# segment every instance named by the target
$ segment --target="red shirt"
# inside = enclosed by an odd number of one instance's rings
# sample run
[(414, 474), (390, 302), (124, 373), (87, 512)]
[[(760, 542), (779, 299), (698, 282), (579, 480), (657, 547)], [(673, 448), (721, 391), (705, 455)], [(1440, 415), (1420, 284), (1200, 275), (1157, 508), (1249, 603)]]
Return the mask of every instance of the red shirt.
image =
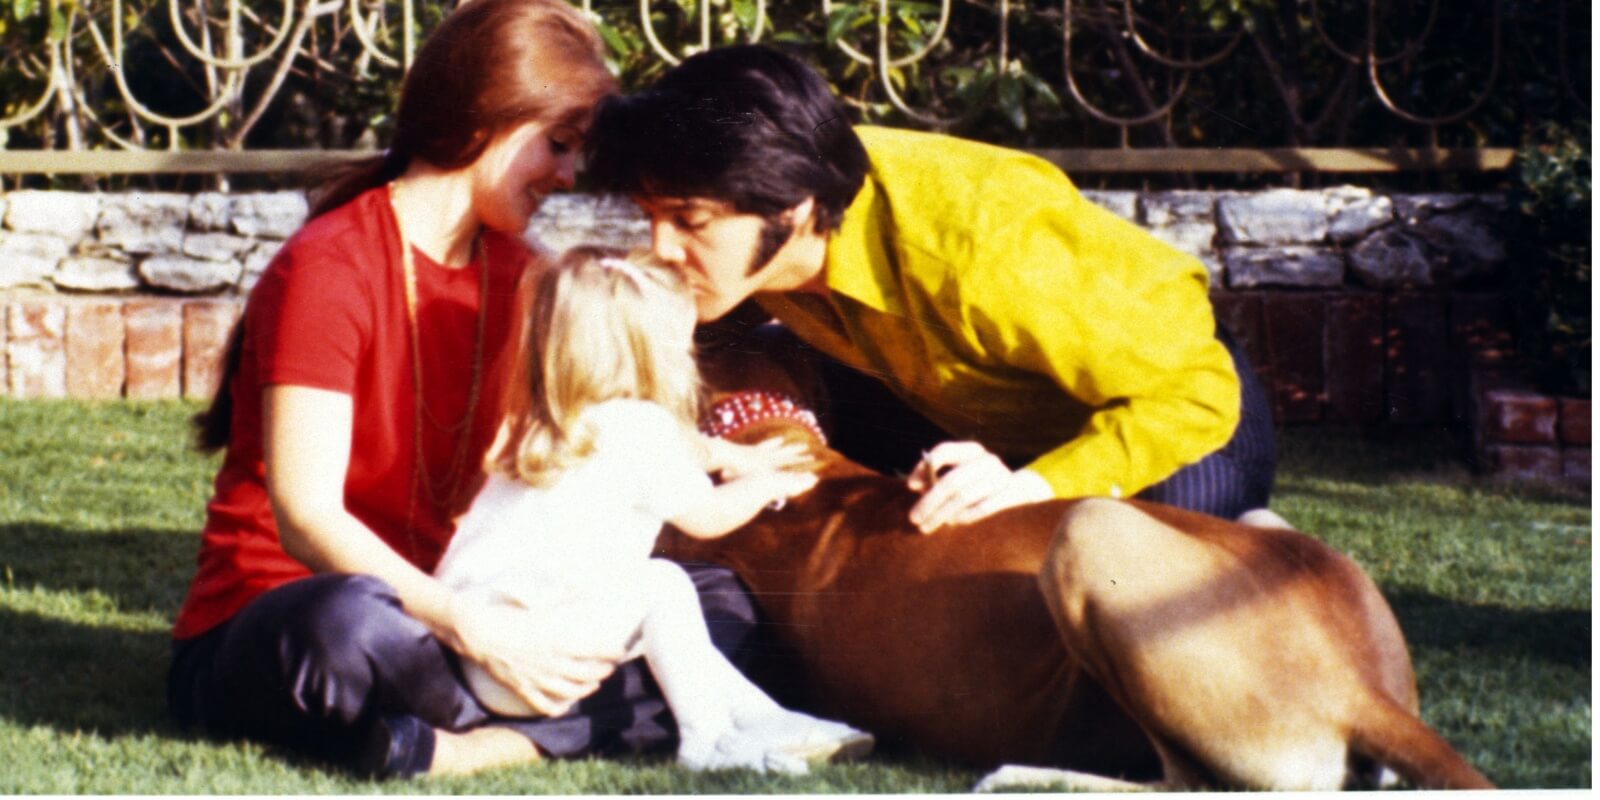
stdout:
[[(353, 405), (353, 442), (329, 442), (326, 446), (351, 448), (344, 490), (347, 509), (417, 568), (431, 572), (454, 531), (453, 517), (465, 509), (482, 476), (482, 459), (498, 427), (505, 361), (516, 349), (512, 333), (516, 287), (533, 254), (516, 237), (487, 231), (483, 237), (485, 258), (463, 269), (447, 269), (415, 250), (423, 391), (428, 415), (447, 426), (466, 414), (479, 309), (479, 271), (489, 269), (482, 383), (456, 491), (435, 502), (417, 482), (412, 355), (398, 232), (386, 188), (379, 187), (311, 221), (285, 244), (253, 289), (244, 314), (245, 337), (240, 366), (229, 387), (233, 401), (230, 441), (207, 510), (196, 575), (177, 617), (173, 637), (190, 639), (225, 621), (262, 593), (312, 573), (282, 550), (264, 483), (261, 389), (270, 385), (297, 385), (350, 394)], [(442, 484), (461, 441), (460, 433), (440, 429), (425, 417), (422, 423), (424, 453), (436, 486)]]

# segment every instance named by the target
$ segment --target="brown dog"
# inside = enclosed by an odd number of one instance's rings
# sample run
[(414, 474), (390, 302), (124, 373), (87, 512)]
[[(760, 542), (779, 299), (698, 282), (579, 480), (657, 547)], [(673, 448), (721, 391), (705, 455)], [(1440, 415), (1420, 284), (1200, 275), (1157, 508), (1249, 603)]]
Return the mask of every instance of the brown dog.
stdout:
[(1375, 585), (1352, 560), (1295, 531), (1249, 527), (1170, 507), (1108, 500), (1054, 501), (1011, 509), (978, 522), (919, 536), (906, 517), (916, 497), (901, 480), (872, 472), (827, 449), (807, 426), (778, 416), (747, 423), (729, 437), (748, 442), (779, 435), (812, 442), (821, 480), (814, 490), (722, 539), (700, 541), (668, 531), (659, 547), (669, 558), (725, 563), (739, 574), (797, 657), (811, 708), (931, 755), (980, 766), (1020, 763), (1070, 768), (1108, 776), (1159, 777), (1166, 787), (1221, 786), (1266, 789), (1330, 789), (1377, 780), (1382, 766), (1424, 788), (1493, 787), (1418, 717), (1414, 678), (1402, 634)]

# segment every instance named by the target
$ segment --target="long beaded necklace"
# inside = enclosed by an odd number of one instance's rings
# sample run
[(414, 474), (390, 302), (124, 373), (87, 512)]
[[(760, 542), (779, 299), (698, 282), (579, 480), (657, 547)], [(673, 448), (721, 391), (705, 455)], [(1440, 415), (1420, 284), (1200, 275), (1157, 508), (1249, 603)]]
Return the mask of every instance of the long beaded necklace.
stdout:
[[(471, 378), (465, 410), (458, 421), (442, 424), (425, 402), (418, 316), (417, 281), (413, 249), (400, 222), (398, 207), (394, 205), (394, 187), (391, 183), (390, 196), (400, 245), (411, 355), (412, 380), (414, 393), (414, 434), (416, 467), (413, 472), (407, 512), (406, 531), (412, 551), (416, 553), (415, 520), (419, 496), (424, 494), (435, 509), (454, 499), (467, 465), (471, 434), (482, 383), (489, 280), (489, 268), (483, 236), (477, 236), (474, 251), (479, 266), (479, 301), (473, 350)], [(456, 443), (444, 474), (436, 478), (428, 467), (424, 445), (425, 422), (439, 430), (456, 436)]]

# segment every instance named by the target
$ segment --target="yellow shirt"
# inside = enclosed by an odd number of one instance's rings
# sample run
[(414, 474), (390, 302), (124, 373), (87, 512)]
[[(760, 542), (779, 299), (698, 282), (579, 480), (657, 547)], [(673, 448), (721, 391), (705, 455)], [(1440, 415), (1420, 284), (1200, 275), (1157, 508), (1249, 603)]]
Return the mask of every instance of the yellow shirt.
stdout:
[(1012, 463), (1024, 463), (1047, 480), (1058, 497), (1130, 496), (1225, 445), (1239, 421), (1240, 385), (1229, 354), (1216, 339), (1204, 265), (1082, 197), (1067, 177), (1050, 163), (1017, 151), (931, 134), (861, 126), (871, 165), (866, 182), (828, 243), (824, 277), (830, 298), (792, 294), (760, 294), (760, 303), (801, 338), (837, 359), (884, 380), (897, 395), (955, 438), (975, 440)]

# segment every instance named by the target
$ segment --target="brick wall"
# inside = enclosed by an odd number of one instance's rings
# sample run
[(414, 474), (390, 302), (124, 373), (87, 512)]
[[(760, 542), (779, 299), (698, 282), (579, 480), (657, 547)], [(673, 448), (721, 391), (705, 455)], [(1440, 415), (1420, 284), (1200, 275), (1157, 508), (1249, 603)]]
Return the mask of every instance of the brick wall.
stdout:
[(227, 335), (243, 306), (242, 298), (185, 299), (158, 297), (104, 298), (13, 294), (0, 301), (0, 390), (14, 398), (151, 399), (175, 398), (208, 399), (214, 393)]

